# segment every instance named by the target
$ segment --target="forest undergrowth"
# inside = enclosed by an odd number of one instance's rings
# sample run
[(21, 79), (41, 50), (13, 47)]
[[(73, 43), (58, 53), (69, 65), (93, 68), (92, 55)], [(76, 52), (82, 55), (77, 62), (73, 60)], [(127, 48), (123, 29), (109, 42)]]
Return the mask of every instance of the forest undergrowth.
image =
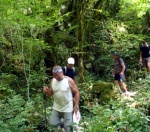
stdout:
[[(149, 132), (150, 128), (150, 91), (149, 87), (150, 83), (150, 75), (148, 75), (144, 78), (139, 78), (135, 81), (130, 81), (130, 91), (135, 91), (138, 93), (134, 96), (126, 96), (121, 94), (117, 92), (114, 99), (110, 99), (107, 103), (103, 102), (103, 103), (98, 101), (98, 98), (93, 98), (91, 90), (92, 86), (94, 82), (94, 76), (89, 76), (87, 82), (79, 85), (80, 92), (81, 96), (80, 103), (80, 110), (82, 117), (79, 126), (80, 132)], [(0, 94), (0, 132), (32, 132), (45, 131), (47, 127), (51, 132), (51, 127), (45, 123), (45, 118), (49, 119), (49, 115), (52, 109), (52, 97), (44, 99), (43, 96), (42, 90), (33, 90), (30, 99), (32, 100), (28, 101), (25, 92), (19, 93), (12, 89), (10, 85), (2, 84), (0, 86), (1, 93)], [(41, 128), (39, 127), (39, 123), (43, 123)]]

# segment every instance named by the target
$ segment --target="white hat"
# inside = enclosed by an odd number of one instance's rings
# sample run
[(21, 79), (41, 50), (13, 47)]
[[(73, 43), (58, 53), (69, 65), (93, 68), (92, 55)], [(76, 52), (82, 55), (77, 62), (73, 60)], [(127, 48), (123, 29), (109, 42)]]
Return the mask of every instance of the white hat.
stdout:
[(70, 59), (69, 57), (67, 61), (68, 63), (69, 64), (75, 64), (75, 62), (74, 58), (70, 57)]

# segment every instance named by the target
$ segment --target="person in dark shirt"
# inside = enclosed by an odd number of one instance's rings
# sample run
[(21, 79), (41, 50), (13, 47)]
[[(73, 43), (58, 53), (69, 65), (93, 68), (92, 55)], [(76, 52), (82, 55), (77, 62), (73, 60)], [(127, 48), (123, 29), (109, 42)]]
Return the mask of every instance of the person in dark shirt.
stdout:
[[(69, 77), (73, 79), (75, 84), (77, 84), (76, 81), (75, 75), (76, 75), (75, 71), (75, 67), (74, 66), (75, 62), (74, 58), (70, 57), (69, 59), (68, 57), (67, 64), (66, 66), (61, 69), (63, 69), (63, 73), (64, 75)], [(63, 124), (64, 120), (65, 119), (61, 118), (61, 126), (63, 129), (64, 126), (64, 122)], [(75, 104), (74, 101), (75, 103), (75, 98), (73, 97), (75, 97), (74, 93), (72, 93), (73, 99), (73, 105)]]
[(121, 94), (122, 93), (126, 95), (129, 95), (130, 94), (127, 90), (126, 84), (124, 83), (125, 75), (124, 76), (125, 68), (126, 68), (125, 65), (124, 61), (120, 57), (118, 53), (119, 52), (114, 52), (114, 56), (113, 54), (114, 60), (114, 68), (113, 72), (114, 80), (115, 85), (119, 88)]
[(68, 57), (67, 64), (68, 65), (63, 68), (64, 74), (64, 75), (68, 76), (73, 79), (76, 84), (76, 79), (75, 75), (76, 77), (75, 67), (74, 66), (75, 62), (74, 58), (70, 57), (69, 59)]
[(141, 47), (140, 48), (140, 63), (142, 63), (144, 67), (148, 69), (149, 73), (150, 71), (150, 45), (148, 45), (147, 41), (144, 40)]

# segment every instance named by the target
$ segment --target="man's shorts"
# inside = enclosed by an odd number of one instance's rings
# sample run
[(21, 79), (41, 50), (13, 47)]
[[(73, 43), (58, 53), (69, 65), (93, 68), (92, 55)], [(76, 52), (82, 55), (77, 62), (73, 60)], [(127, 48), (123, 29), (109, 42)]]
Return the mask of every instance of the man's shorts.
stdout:
[(150, 57), (146, 58), (143, 58), (142, 61), (143, 65), (147, 67), (148, 63), (150, 64)]
[(124, 75), (121, 75), (121, 77), (119, 73), (116, 73), (114, 76), (114, 80), (118, 80), (120, 82), (124, 82), (122, 81), (126, 78), (125, 77)]
[(54, 126), (55, 127), (61, 126), (61, 122), (62, 124), (61, 120), (63, 117), (64, 121), (63, 119), (64, 128), (65, 128), (67, 132), (71, 132), (71, 128), (73, 117), (73, 116), (72, 112), (59, 112), (53, 109), (50, 116), (50, 122), (49, 120), (50, 125)]

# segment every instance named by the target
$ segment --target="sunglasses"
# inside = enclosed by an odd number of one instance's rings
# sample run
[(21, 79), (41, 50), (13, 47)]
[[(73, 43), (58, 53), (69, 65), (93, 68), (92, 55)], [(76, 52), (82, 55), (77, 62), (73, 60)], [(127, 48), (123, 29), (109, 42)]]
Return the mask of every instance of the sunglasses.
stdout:
[(55, 69), (57, 70), (53, 70), (52, 73), (58, 73), (62, 72), (62, 69)]

